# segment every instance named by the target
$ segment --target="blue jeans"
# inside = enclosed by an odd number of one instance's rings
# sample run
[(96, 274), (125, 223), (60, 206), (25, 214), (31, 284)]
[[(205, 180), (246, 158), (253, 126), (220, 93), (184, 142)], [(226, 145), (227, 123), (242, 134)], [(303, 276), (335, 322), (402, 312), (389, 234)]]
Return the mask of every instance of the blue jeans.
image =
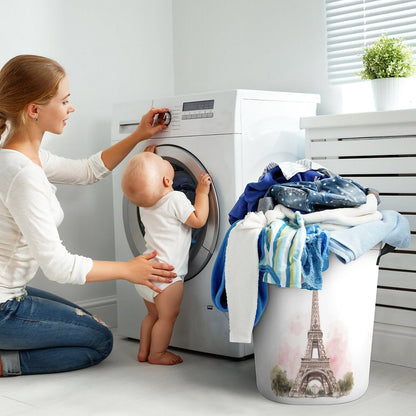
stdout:
[(2, 363), (4, 376), (63, 372), (80, 369), (94, 365), (100, 362), (108, 356), (112, 350), (113, 340), (111, 331), (88, 312), (74, 304), (50, 293), (37, 289), (27, 287), (27, 295), (19, 299), (10, 300), (0, 304), (0, 356)]

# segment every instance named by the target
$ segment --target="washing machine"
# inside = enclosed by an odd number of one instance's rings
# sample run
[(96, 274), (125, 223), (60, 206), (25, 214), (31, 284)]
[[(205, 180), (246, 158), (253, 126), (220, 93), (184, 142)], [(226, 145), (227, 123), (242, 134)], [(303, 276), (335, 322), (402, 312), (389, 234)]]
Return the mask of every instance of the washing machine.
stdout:
[[(170, 161), (175, 170), (174, 189), (183, 191), (192, 202), (197, 181), (201, 170), (210, 174), (212, 183), (209, 199), (209, 218), (204, 228), (193, 231), (189, 260), (189, 270), (184, 283), (184, 294), (180, 313), (175, 325), (170, 346), (233, 358), (243, 358), (253, 353), (252, 344), (229, 343), (228, 313), (218, 311), (211, 300), (211, 274), (220, 245), (229, 226), (228, 214), (247, 184), (258, 179), (269, 162), (294, 161), (304, 157), (304, 135), (299, 126), (300, 117), (315, 115), (319, 96), (314, 94), (245, 90), (231, 90), (143, 100), (115, 105), (112, 123), (112, 142), (118, 142), (136, 129), (142, 115), (152, 107), (170, 108), (170, 122), (167, 128), (150, 139), (138, 144), (129, 156), (113, 173), (115, 242), (116, 260), (125, 261), (144, 252), (145, 248), (143, 235), (145, 231), (141, 223), (139, 210), (123, 196), (120, 185), (124, 166), (129, 157), (151, 144), (156, 145), (156, 153)], [(145, 306), (132, 284), (125, 281), (117, 281), (118, 335), (139, 340), (141, 322), (146, 313)]]

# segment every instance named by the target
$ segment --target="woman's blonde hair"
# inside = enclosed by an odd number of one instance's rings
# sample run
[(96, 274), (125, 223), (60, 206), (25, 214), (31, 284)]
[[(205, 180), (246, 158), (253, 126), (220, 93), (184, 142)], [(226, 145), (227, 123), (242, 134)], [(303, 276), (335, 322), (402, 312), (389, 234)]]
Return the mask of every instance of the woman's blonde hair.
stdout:
[(54, 60), (45, 57), (34, 55), (20, 55), (13, 58), (6, 63), (0, 71), (0, 138), (8, 127), (7, 135), (4, 139), (4, 144), (12, 134), (26, 124), (28, 120), (26, 110), (28, 105), (32, 103), (41, 104), (46, 104), (56, 94), (59, 84), (66, 74), (62, 66)]

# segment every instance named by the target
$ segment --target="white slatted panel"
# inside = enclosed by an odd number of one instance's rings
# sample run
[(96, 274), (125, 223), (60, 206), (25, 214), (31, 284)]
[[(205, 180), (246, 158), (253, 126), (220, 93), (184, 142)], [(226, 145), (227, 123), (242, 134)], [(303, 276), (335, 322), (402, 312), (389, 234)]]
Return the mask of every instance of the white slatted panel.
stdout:
[(326, 0), (327, 50), (329, 79), (335, 83), (342, 83), (358, 81), (360, 79), (357, 73), (362, 70), (362, 64), (361, 57), (364, 47), (372, 43), (383, 34), (387, 34), (391, 37), (401, 37), (405, 44), (411, 47), (416, 47), (416, 1), (412, 0)]
[(400, 272), (396, 271), (386, 270), (379, 270), (379, 287), (390, 287), (406, 289), (412, 289), (416, 290), (416, 281), (414, 273), (400, 271)]
[(416, 209), (416, 196), (402, 195), (404, 194), (399, 195), (382, 195), (381, 200), (380, 209), (386, 209), (395, 210), (401, 213), (415, 213)]
[(411, 328), (414, 327), (414, 312), (411, 310), (394, 308), (382, 307), (376, 307), (375, 320), (376, 323), (382, 323), (391, 325), (395, 325), (409, 327)]
[[(403, 253), (399, 251), (398, 252), (394, 252), (386, 255), (381, 258), (380, 264), (380, 268), (383, 269), (383, 268), (399, 270), (416, 272), (416, 257), (414, 252), (409, 252)], [(416, 297), (414, 306), (416, 310)], [(415, 325), (416, 327), (416, 320)], [(416, 274), (415, 277), (416, 280)]]
[[(306, 118), (301, 121), (307, 137), (307, 156), (336, 173), (354, 180), (364, 186), (378, 189), (381, 199), (380, 210), (392, 210), (400, 212), (409, 222), (411, 231), (411, 241), (409, 247), (397, 250), (382, 257), (380, 263), (375, 319), (373, 359), (416, 368), (416, 288), (416, 114), (413, 109), (393, 112), (367, 113), (345, 115), (323, 116)], [(337, 3), (350, 3), (342, 1)]]
[(413, 234), (416, 234), (416, 215), (407, 216), (406, 214), (406, 218), (408, 219), (410, 225), (411, 231), (412, 229)]
[[(412, 189), (416, 194), (416, 177), (412, 176), (400, 176), (394, 177), (390, 176), (388, 181), (385, 176), (374, 176), (370, 177), (370, 181), (368, 176), (354, 176), (353, 179), (357, 182), (361, 184), (366, 187), (370, 186), (369, 182), (371, 182), (371, 187), (376, 188), (380, 193), (385, 194), (405, 194), (412, 193)], [(387, 201), (383, 198), (383, 204), (387, 205)], [(394, 204), (394, 200), (391, 202)], [(389, 207), (388, 209), (393, 209)], [(408, 205), (411, 206), (411, 203)], [(416, 205), (415, 210), (416, 212)]]
[(349, 159), (314, 159), (319, 163), (336, 172), (343, 176), (352, 175), (370, 175), (375, 173), (387, 175), (390, 174), (405, 174), (412, 170), (416, 165), (416, 157), (391, 157), (366, 159), (362, 158), (355, 158), (355, 155)]
[(342, 176), (351, 178), (365, 187), (375, 188), (379, 191), (381, 202), (379, 209), (398, 211), (408, 219), (412, 233), (410, 246), (405, 249), (397, 250), (382, 257), (380, 263), (380, 277), (377, 298), (377, 318), (382, 324), (387, 323), (382, 319), (394, 310), (402, 312), (390, 315), (387, 322), (403, 326), (402, 317), (404, 313), (411, 326), (416, 329), (416, 136), (378, 137), (364, 137), (346, 138), (344, 130), (341, 138), (336, 139), (316, 138), (310, 140), (310, 158), (336, 173)]
[(377, 305), (385, 305), (398, 307), (400, 309), (406, 309), (413, 310), (416, 300), (416, 293), (412, 291), (396, 290), (389, 289), (379, 288), (377, 294)]
[[(371, 156), (388, 155), (392, 155), (392, 138), (360, 138), (359, 141), (350, 139), (338, 140), (328, 140), (316, 141), (314, 142), (313, 151), (311, 155), (314, 158), (318, 158), (323, 156), (328, 157), (340, 157), (344, 156), (351, 157), (351, 155), (362, 155)], [(416, 142), (414, 137), (394, 137), (394, 155), (403, 155), (416, 154)]]

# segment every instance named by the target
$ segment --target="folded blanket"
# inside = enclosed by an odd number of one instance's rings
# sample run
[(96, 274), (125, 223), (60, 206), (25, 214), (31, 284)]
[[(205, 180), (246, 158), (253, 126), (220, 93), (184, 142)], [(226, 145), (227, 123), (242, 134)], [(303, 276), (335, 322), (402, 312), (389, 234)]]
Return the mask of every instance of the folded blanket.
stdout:
[(343, 263), (347, 263), (357, 258), (381, 242), (383, 242), (391, 246), (399, 248), (406, 248), (410, 243), (410, 227), (406, 218), (394, 211), (386, 210), (381, 211), (382, 219), (363, 224), (344, 230), (330, 232), (330, 241), (329, 248)]

